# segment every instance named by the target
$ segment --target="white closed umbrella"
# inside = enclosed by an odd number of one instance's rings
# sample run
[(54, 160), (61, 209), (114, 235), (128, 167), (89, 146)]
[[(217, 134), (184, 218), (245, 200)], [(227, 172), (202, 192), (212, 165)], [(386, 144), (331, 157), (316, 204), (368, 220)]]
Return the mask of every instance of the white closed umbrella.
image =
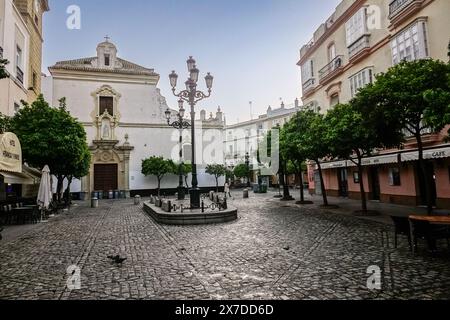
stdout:
[(42, 211), (44, 210), (48, 210), (52, 201), (52, 186), (50, 172), (50, 168), (46, 165), (42, 171), (41, 181), (40, 185), (37, 199), (37, 203), (41, 211), (41, 222), (42, 220)]

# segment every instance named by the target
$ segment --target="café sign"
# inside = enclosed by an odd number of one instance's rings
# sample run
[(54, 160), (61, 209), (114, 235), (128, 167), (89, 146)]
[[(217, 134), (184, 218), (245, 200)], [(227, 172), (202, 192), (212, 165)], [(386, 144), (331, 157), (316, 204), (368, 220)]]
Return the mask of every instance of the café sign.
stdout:
[(21, 145), (19, 140), (17, 136), (13, 133), (8, 132), (0, 135), (0, 170), (10, 172), (22, 173), (22, 154)]

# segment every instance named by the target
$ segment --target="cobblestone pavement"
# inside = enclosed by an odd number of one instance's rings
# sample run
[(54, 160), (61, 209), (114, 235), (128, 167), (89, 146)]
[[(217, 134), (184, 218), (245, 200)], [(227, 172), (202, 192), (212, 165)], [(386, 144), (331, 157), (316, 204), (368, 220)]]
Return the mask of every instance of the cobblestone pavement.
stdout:
[[(431, 256), (422, 250), (416, 257), (411, 255), (404, 240), (398, 250), (392, 248), (393, 236), (391, 226), (346, 215), (329, 213), (314, 206), (299, 207), (291, 203), (282, 203), (269, 195), (253, 195), (249, 200), (232, 200), (233, 204), (239, 208), (239, 220), (229, 224), (202, 226), (163, 226), (157, 224), (144, 214), (141, 207), (133, 206), (132, 201), (104, 201), (98, 209), (91, 209), (82, 203), (69, 213), (57, 217), (44, 226), (24, 234), (12, 241), (0, 244), (0, 299), (251, 299), (450, 299), (450, 257), (445, 244), (440, 244), (442, 251), (436, 256)], [(382, 291), (367, 290), (367, 267), (377, 264), (382, 270)], [(67, 277), (66, 271), (69, 265), (77, 265), (81, 270), (81, 290), (69, 290), (66, 285)], [(120, 267), (108, 261), (107, 256), (117, 254), (128, 258)]]

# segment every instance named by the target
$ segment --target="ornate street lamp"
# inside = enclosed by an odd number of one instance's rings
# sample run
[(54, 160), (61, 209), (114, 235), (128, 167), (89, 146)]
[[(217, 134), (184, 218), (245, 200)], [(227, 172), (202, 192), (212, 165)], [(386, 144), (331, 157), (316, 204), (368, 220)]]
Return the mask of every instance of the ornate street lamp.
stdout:
[(191, 55), (187, 61), (187, 66), (189, 74), (189, 78), (185, 83), (186, 89), (178, 93), (176, 91), (178, 76), (174, 70), (169, 76), (173, 94), (177, 97), (179, 97), (181, 101), (187, 102), (191, 108), (191, 121), (190, 125), (191, 129), (192, 157), (192, 187), (190, 191), (190, 204), (192, 209), (196, 209), (200, 208), (200, 190), (198, 187), (197, 171), (195, 145), (195, 105), (200, 101), (211, 96), (213, 81), (213, 77), (209, 72), (205, 78), (206, 86), (208, 90), (207, 94), (201, 91), (197, 90), (197, 84), (200, 72), (196, 65), (196, 61)]
[(179, 107), (179, 111), (176, 116), (177, 116), (178, 120), (171, 123), (170, 121), (171, 117), (171, 112), (168, 108), (165, 113), (168, 125), (174, 128), (179, 130), (180, 134), (179, 141), (179, 148), (180, 146), (179, 155), (180, 160), (179, 167), (179, 177), (178, 196), (178, 200), (185, 200), (185, 191), (183, 183), (183, 165), (184, 167), (183, 156), (182, 133), (184, 129), (188, 129), (191, 125), (189, 122), (184, 119), (185, 114), (185, 110), (183, 107), (183, 100), (180, 99), (178, 102)]

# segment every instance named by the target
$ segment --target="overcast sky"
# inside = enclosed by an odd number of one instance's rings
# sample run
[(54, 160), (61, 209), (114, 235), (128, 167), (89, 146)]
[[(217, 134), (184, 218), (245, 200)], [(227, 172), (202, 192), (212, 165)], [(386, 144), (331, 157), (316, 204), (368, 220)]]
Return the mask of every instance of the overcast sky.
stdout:
[[(185, 61), (189, 55), (194, 55), (203, 78), (208, 70), (215, 76), (213, 96), (198, 107), (214, 112), (219, 104), (225, 113), (229, 124), (250, 119), (249, 101), (253, 101), (253, 112), (255, 116), (266, 112), (268, 105), (279, 106), (281, 97), (288, 105), (301, 96), (300, 69), (296, 65), (300, 47), (311, 39), (313, 33), (322, 22), (331, 15), (340, 0), (127, 0), (49, 0), (51, 11), (44, 16), (44, 49), (43, 72), (48, 73), (48, 66), (53, 65), (56, 61), (95, 56), (96, 45), (109, 35), (118, 48), (119, 57), (155, 70), (161, 77), (159, 87), (171, 107), (176, 107), (176, 100), (169, 89), (168, 74), (175, 69), (183, 82), (187, 76)], [(81, 8), (81, 30), (70, 30), (66, 27), (67, 9), (72, 4)], [(203, 80), (200, 87), (204, 88)]]

